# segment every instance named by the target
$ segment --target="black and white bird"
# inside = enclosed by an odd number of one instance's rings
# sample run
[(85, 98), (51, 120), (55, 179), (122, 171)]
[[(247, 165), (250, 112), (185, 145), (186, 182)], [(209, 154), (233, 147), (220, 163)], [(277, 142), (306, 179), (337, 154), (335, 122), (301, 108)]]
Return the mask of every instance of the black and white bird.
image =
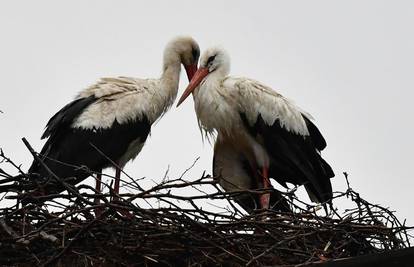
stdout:
[[(151, 129), (151, 125), (161, 117), (170, 107), (176, 98), (180, 79), (181, 63), (185, 67), (189, 81), (196, 71), (200, 51), (197, 43), (192, 37), (177, 37), (167, 44), (164, 51), (162, 74), (160, 79), (143, 79), (127, 77), (103, 78), (95, 84), (80, 92), (74, 100), (65, 106), (50, 119), (41, 138), (48, 138), (40, 153), (41, 159), (54, 174), (72, 184), (76, 184), (90, 176), (89, 170), (97, 174), (96, 190), (101, 191), (101, 173), (103, 168), (112, 167), (116, 169), (114, 188), (115, 193), (119, 193), (119, 187), (121, 170), (127, 162), (135, 158), (141, 150)], [(50, 177), (50, 172), (35, 160), (29, 169), (29, 173), (45, 178)], [(49, 194), (62, 192), (64, 187), (52, 181), (44, 186), (44, 191)]]
[[(228, 76), (230, 68), (230, 60), (226, 51), (216, 46), (205, 51), (200, 60), (200, 66), (178, 103), (177, 107), (193, 92), (195, 109), (201, 129), (208, 134), (217, 135), (217, 140), (215, 145), (214, 176), (224, 176), (221, 183), (226, 190), (242, 189), (271, 188), (270, 177), (282, 185), (287, 187), (287, 183), (298, 185), (304, 185), (312, 201), (319, 202), (329, 201), (332, 197), (332, 189), (330, 179), (334, 174), (330, 166), (321, 156), (320, 151), (326, 147), (326, 142), (319, 130), (313, 123), (310, 115), (299, 108), (293, 103), (269, 87), (255, 80)], [(268, 208), (271, 203), (270, 194), (262, 194), (259, 202), (261, 208)], [(226, 179), (230, 180), (232, 186), (226, 185)], [(240, 166), (235, 168), (231, 164)]]

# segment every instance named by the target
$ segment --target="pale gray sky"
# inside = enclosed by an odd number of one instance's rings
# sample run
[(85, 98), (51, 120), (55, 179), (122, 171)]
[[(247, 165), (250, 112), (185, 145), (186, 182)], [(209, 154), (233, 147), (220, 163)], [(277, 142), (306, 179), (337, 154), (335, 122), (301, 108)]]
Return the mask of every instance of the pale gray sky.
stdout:
[[(103, 76), (119, 76), (156, 77), (160, 74), (162, 53), (165, 44), (173, 35), (190, 34), (199, 42), (202, 50), (211, 45), (220, 44), (228, 50), (232, 58), (232, 75), (247, 76), (263, 82), (291, 99), (314, 116), (317, 124), (328, 141), (328, 147), (323, 154), (338, 176), (332, 180), (334, 189), (344, 189), (343, 171), (349, 172), (352, 186), (370, 201), (391, 207), (402, 218), (407, 218), (409, 224), (414, 224), (414, 216), (412, 209), (414, 180), (412, 174), (414, 143), (414, 129), (412, 116), (414, 44), (414, 4), (409, 1), (184, 1), (60, 1), (1, 1), (0, 6), (0, 109), (5, 113), (0, 115), (0, 146), (27, 170), (32, 159), (20, 140), (24, 135), (38, 151), (43, 144), (40, 137), (47, 120), (81, 90)], [(194, 114), (192, 99), (178, 109), (174, 108), (153, 128), (152, 134), (138, 158), (125, 169), (135, 177), (150, 177), (157, 182), (170, 164), (170, 177), (180, 174), (198, 156), (202, 157), (188, 177), (198, 178), (204, 169), (211, 173), (212, 147), (202, 143)], [(188, 83), (183, 73), (179, 94)]]

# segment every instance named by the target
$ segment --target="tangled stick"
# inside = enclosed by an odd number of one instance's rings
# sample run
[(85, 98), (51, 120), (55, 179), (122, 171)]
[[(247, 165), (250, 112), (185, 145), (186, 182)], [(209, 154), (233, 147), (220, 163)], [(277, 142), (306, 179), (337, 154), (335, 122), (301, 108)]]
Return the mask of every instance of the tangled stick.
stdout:
[[(354, 206), (342, 212), (333, 208), (326, 214), (316, 206), (300, 201), (290, 191), (285, 194), (294, 212), (286, 213), (267, 210), (248, 215), (231, 199), (247, 191), (222, 192), (214, 178), (204, 174), (199, 179), (185, 180), (186, 171), (177, 179), (168, 179), (167, 175), (157, 184), (145, 189), (129, 176), (130, 181), (124, 181), (124, 188), (130, 192), (120, 194), (120, 200), (113, 202), (108, 201), (113, 192), (99, 193), (90, 186), (83, 184), (75, 186), (66, 183), (58, 177), (54, 178), (68, 189), (60, 194), (31, 196), (35, 203), (20, 207), (19, 201), (42, 184), (33, 185), (30, 178), (13, 161), (0, 151), (1, 162), (14, 168), (21, 175), (15, 176), (0, 168), (0, 189), (8, 195), (1, 197), (0, 205), (0, 265), (53, 265), (58, 263), (64, 266), (102, 265), (107, 266), (164, 266), (258, 266), (267, 265), (300, 266), (309, 263), (344, 258), (410, 247), (409, 227), (399, 221), (392, 211), (379, 205), (369, 203), (349, 186), (348, 175), (344, 173), (349, 188), (344, 192), (336, 192), (333, 202), (342, 199), (348, 200)], [(93, 212), (97, 207), (104, 211), (99, 217), (95, 217)], [(127, 210), (132, 216), (126, 219), (118, 210)], [(95, 205), (92, 200), (96, 197), (103, 199), (103, 203)], [(264, 194), (258, 190), (248, 192), (254, 194)], [(5, 208), (5, 200), (12, 203)]]

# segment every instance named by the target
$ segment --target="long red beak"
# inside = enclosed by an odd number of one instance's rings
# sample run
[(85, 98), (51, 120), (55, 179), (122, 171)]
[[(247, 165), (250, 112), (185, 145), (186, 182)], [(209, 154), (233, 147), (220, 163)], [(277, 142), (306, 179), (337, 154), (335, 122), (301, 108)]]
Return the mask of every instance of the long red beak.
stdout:
[(179, 100), (177, 104), (177, 108), (193, 91), (202, 81), (209, 73), (209, 72), (208, 68), (204, 68), (202, 67), (197, 70), (183, 94)]
[(197, 62), (196, 64), (188, 65), (184, 65), (185, 71), (186, 69), (187, 76), (189, 81), (191, 81), (191, 80), (196, 72), (198, 67), (197, 66)]

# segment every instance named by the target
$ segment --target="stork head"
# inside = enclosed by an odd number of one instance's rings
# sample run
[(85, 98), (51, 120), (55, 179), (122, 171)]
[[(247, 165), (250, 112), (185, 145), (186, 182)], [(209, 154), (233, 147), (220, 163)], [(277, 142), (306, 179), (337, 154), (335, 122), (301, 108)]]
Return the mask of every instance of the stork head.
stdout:
[(189, 81), (190, 81), (197, 70), (197, 65), (200, 53), (199, 45), (192, 37), (186, 36), (181, 36), (175, 38), (168, 43), (164, 51), (164, 67), (167, 65), (172, 64), (178, 60), (182, 63), (186, 71)]
[(230, 58), (227, 52), (223, 48), (219, 47), (213, 47), (206, 50), (202, 55), (200, 61), (200, 67), (194, 75), (185, 91), (178, 102), (177, 107), (182, 103), (207, 76), (216, 74), (219, 77), (223, 77), (227, 76), (230, 70)]
[(230, 58), (227, 52), (224, 48), (220, 47), (212, 47), (204, 51), (202, 56), (200, 60), (200, 68), (207, 68), (209, 73), (215, 72), (219, 72), (220, 74), (224, 76), (228, 75), (228, 74), (230, 70)]

